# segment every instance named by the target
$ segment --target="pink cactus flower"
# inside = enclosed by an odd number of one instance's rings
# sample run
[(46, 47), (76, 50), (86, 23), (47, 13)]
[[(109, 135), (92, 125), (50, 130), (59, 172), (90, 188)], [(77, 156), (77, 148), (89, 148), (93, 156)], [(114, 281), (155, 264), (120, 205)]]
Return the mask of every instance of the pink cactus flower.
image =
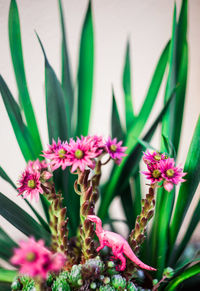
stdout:
[(39, 159), (38, 159), (34, 161), (29, 161), (27, 165), (27, 168), (25, 168), (29, 171), (37, 171), (46, 170), (48, 167), (47, 163), (44, 161), (39, 161)]
[(68, 155), (69, 165), (72, 166), (71, 171), (72, 172), (73, 172), (78, 169), (83, 172), (87, 166), (88, 167), (94, 169), (95, 165), (95, 161), (94, 158), (96, 158), (99, 154), (96, 147), (93, 146), (93, 142), (92, 140), (85, 137), (81, 137), (81, 139), (77, 138), (77, 142), (70, 138), (70, 142), (68, 146)]
[(117, 140), (115, 137), (112, 141), (111, 137), (109, 137), (105, 145), (106, 150), (107, 152), (114, 161), (115, 159), (115, 163), (118, 164), (120, 164), (122, 159), (122, 157), (126, 156), (125, 151), (128, 148), (126, 147), (122, 147), (122, 141), (117, 142)]
[(168, 158), (168, 159), (160, 161), (160, 168), (162, 175), (162, 177), (165, 181), (163, 185), (165, 189), (169, 192), (173, 188), (172, 185), (176, 185), (180, 183), (185, 181), (186, 180), (181, 178), (187, 174), (185, 173), (184, 173), (182, 168), (179, 166), (175, 166), (175, 162), (173, 158)]
[(149, 164), (148, 167), (148, 171), (142, 171), (142, 172), (146, 177), (149, 180), (151, 180), (151, 183), (154, 184), (161, 181), (162, 180), (163, 180), (161, 171), (160, 167), (160, 163), (152, 163), (154, 164)]
[(164, 160), (168, 157), (164, 154), (165, 153), (161, 154), (155, 151), (151, 153), (148, 149), (145, 153), (144, 151), (143, 160), (145, 163), (145, 164), (149, 165), (147, 164), (157, 163), (161, 161), (162, 160)]
[(61, 141), (59, 138), (57, 145), (54, 139), (52, 145), (49, 145), (49, 147), (47, 151), (43, 151), (43, 156), (49, 159), (50, 159), (50, 164), (52, 171), (53, 171), (60, 167), (61, 167), (63, 171), (66, 167), (70, 165), (69, 163), (68, 154), (68, 143), (66, 142), (61, 142)]
[(41, 186), (40, 177), (40, 172), (38, 171), (29, 171), (26, 169), (22, 174), (21, 178), (19, 181), (19, 186), (17, 189), (19, 193), (18, 195), (23, 195), (23, 198), (27, 198), (30, 194), (31, 199), (35, 198), (37, 202), (39, 199), (39, 194), (43, 194), (43, 190)]
[(92, 135), (94, 136), (88, 136), (84, 138), (88, 140), (88, 142), (90, 142), (94, 152), (95, 149), (95, 151), (97, 155), (97, 156), (101, 155), (101, 154), (105, 148), (105, 143), (102, 136)]
[(57, 149), (59, 149), (59, 148), (62, 144), (61, 140), (58, 137), (58, 141), (56, 144), (56, 142), (53, 138), (52, 140), (52, 144), (50, 145), (48, 145), (48, 149), (45, 151), (42, 152), (45, 154), (41, 155), (47, 158), (47, 159), (51, 159), (54, 155)]
[(53, 271), (59, 271), (63, 267), (65, 262), (65, 258), (63, 254), (52, 254), (44, 245), (44, 241), (42, 240), (37, 241), (32, 237), (27, 241), (20, 241), (20, 247), (14, 249), (14, 254), (11, 259), (11, 263), (15, 265), (20, 265), (20, 270), (19, 270), (21, 274), (25, 274), (29, 276), (34, 277), (38, 276), (44, 279), (47, 279), (48, 272)]

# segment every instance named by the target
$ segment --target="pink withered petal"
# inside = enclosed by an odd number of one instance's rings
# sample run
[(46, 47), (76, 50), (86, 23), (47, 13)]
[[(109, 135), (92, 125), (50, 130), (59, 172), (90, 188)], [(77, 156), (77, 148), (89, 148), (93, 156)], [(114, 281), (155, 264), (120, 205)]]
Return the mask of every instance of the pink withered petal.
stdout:
[(94, 160), (99, 154), (96, 147), (93, 146), (93, 141), (90, 139), (83, 137), (80, 138), (82, 139), (77, 138), (76, 142), (74, 139), (70, 139), (70, 142), (68, 146), (68, 157), (69, 165), (72, 166), (71, 171), (72, 172), (73, 172), (79, 168), (81, 170), (79, 171), (84, 171), (86, 167), (92, 168), (92, 170), (95, 166), (95, 164)]
[(173, 189), (174, 185), (173, 183), (166, 181), (164, 181), (163, 186), (165, 190), (169, 192)]
[(115, 138), (112, 140), (110, 136), (105, 144), (105, 148), (107, 152), (114, 161), (118, 164), (120, 164), (122, 157), (126, 156), (125, 152), (127, 148), (128, 147), (122, 147), (122, 141), (117, 142), (117, 139)]
[(162, 174), (163, 179), (176, 185), (181, 182), (182, 182), (186, 181), (181, 177), (183, 177), (187, 174), (185, 173), (184, 173), (182, 168), (179, 166), (175, 166), (175, 162), (173, 158), (169, 158), (160, 162), (160, 167)]

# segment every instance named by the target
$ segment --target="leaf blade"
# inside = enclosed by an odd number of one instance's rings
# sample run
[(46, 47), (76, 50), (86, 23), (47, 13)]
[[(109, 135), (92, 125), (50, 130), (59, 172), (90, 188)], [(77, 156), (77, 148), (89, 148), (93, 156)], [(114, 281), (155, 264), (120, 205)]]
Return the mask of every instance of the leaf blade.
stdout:
[(62, 35), (62, 62), (61, 60), (62, 68), (62, 86), (64, 94), (65, 99), (66, 107), (69, 107), (70, 120), (71, 122), (72, 117), (74, 102), (74, 96), (72, 80), (71, 72), (70, 67), (70, 63), (67, 45), (67, 41), (66, 34), (65, 24), (63, 12), (62, 2), (63, 1), (59, 0), (59, 5), (60, 19)]
[(82, 30), (80, 45), (79, 59), (78, 76), (78, 101), (77, 122), (76, 135), (78, 136), (83, 135), (87, 135), (89, 126), (90, 115), (91, 111), (92, 100), (93, 82), (94, 60), (94, 46), (93, 25), (91, 5), (91, 0), (89, 3)]
[(37, 155), (35, 152), (34, 147), (33, 149), (32, 139), (28, 130), (22, 119), (22, 118), (19, 106), (15, 100), (14, 99), (7, 85), (1, 75), (0, 76), (0, 90), (3, 100), (5, 106), (14, 132), (19, 146), (24, 157), (26, 161), (33, 160), (37, 159)]
[(125, 112), (126, 128), (128, 132), (133, 123), (135, 118), (133, 108), (132, 98), (131, 87), (131, 69), (130, 50), (130, 45), (129, 40), (127, 43), (125, 59), (124, 65), (123, 76), (123, 84), (124, 98), (125, 108)]
[(37, 239), (43, 238), (48, 245), (50, 242), (50, 234), (29, 215), (21, 208), (18, 206), (4, 195), (0, 192), (0, 202), (1, 200), (0, 209), (0, 214), (7, 220), (27, 236), (33, 236)]
[(40, 155), (42, 148), (42, 146), (39, 133), (33, 108), (31, 102), (27, 84), (24, 65), (23, 56), (21, 39), (20, 22), (18, 10), (17, 5), (15, 0), (11, 0), (9, 12), (9, 39), (10, 49), (15, 76), (17, 84), (19, 94), (20, 102), (24, 111), (25, 117), (27, 122), (27, 126), (29, 130), (33, 140), (36, 150), (37, 155), (41, 158)]

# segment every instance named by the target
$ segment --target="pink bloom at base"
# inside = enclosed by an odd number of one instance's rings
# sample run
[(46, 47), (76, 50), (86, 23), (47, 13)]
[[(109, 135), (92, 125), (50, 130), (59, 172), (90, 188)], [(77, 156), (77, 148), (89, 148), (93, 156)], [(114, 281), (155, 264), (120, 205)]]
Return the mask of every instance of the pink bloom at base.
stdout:
[(34, 277), (38, 276), (46, 280), (48, 272), (58, 271), (64, 266), (65, 260), (65, 256), (59, 253), (53, 254), (44, 246), (44, 240), (34, 241), (36, 240), (32, 237), (27, 241), (20, 241), (20, 247), (14, 249), (14, 254), (11, 259), (11, 263), (20, 267), (20, 273), (25, 274), (29, 276)]
[(107, 152), (110, 156), (115, 162), (116, 164), (120, 164), (122, 159), (122, 157), (126, 156), (125, 152), (127, 148), (128, 147), (122, 147), (122, 141), (117, 142), (117, 140), (115, 137), (112, 141), (111, 137), (109, 137), (105, 145), (106, 150)]
[(96, 147), (93, 144), (93, 140), (92, 142), (91, 138), (85, 137), (81, 137), (81, 139), (77, 138), (77, 141), (74, 141), (74, 139), (70, 139), (70, 142), (68, 146), (68, 155), (69, 165), (72, 166), (71, 171), (72, 172), (73, 172), (78, 169), (83, 172), (87, 166), (88, 167), (94, 170), (95, 164), (95, 160), (94, 160), (99, 154)]
[(61, 167), (63, 171), (68, 165), (69, 167), (68, 152), (68, 143), (66, 142), (61, 142), (61, 141), (59, 138), (57, 145), (54, 139), (52, 145), (49, 145), (49, 147), (47, 151), (43, 151), (44, 154), (43, 155), (45, 158), (50, 159), (50, 164), (52, 171), (54, 171), (58, 168)]
[(175, 162), (174, 159), (170, 158), (167, 159), (162, 161), (160, 161), (160, 168), (162, 175), (162, 179), (163, 177), (164, 181), (163, 185), (166, 191), (170, 192), (172, 190), (173, 186), (185, 181), (186, 180), (181, 178), (187, 174), (185, 173), (184, 173), (182, 168), (178, 166), (175, 166)]

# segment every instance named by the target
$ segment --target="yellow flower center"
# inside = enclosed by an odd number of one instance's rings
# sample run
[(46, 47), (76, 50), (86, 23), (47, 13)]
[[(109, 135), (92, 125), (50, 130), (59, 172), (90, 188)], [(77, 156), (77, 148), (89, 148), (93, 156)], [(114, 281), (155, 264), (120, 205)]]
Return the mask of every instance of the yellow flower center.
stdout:
[(166, 175), (169, 177), (173, 177), (174, 175), (174, 170), (173, 169), (169, 169), (166, 171)]
[(84, 154), (82, 150), (78, 149), (75, 151), (75, 157), (78, 159), (82, 159)]
[(34, 252), (29, 252), (28, 254), (27, 252), (26, 259), (28, 262), (33, 262), (36, 258), (36, 256)]
[(161, 172), (157, 169), (153, 171), (152, 176), (155, 178), (159, 178), (161, 176)]
[(58, 152), (58, 154), (60, 158), (64, 158), (66, 153), (67, 152), (63, 149), (60, 149)]
[(34, 187), (35, 189), (36, 184), (35, 180), (31, 179), (33, 180), (28, 180), (28, 184), (27, 182), (28, 187), (33, 189)]
[(154, 156), (154, 158), (156, 161), (160, 161), (161, 160), (161, 156), (158, 154)]
[(113, 144), (110, 146), (110, 150), (113, 152), (116, 152), (117, 148), (117, 146)]

